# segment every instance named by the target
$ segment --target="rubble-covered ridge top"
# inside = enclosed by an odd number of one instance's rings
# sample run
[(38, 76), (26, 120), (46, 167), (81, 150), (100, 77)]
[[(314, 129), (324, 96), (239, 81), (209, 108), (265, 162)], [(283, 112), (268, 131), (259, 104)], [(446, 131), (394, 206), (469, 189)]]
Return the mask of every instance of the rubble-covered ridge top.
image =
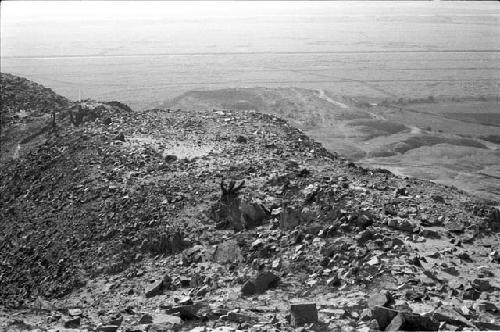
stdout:
[(325, 150), (322, 146), (277, 117), (252, 111), (206, 110), (160, 109), (135, 113), (118, 104), (84, 101), (80, 107), (100, 111), (83, 115), (84, 121), (54, 128), (43, 134), (42, 144), (0, 167), (0, 329), (69, 329), (111, 331), (208, 331), (251, 330), (256, 331), (304, 329), (320, 331), (343, 330), (477, 330), (500, 329), (500, 253), (500, 213), (490, 204), (455, 189), (425, 181), (398, 177), (386, 171), (364, 169)]
[(57, 94), (49, 88), (37, 83), (21, 77), (6, 73), (0, 73), (1, 106), (2, 126), (10, 124), (14, 117), (21, 117), (30, 115), (34, 113), (50, 113), (54, 108), (58, 110), (70, 104), (70, 101), (66, 98)]
[(0, 164), (16, 159), (27, 154), (32, 150), (37, 149), (46, 137), (47, 132), (63, 127), (79, 127), (83, 122), (94, 121), (98, 118), (108, 121), (118, 113), (123, 112), (130, 112), (134, 111), (124, 104), (116, 101), (104, 102), (99, 102), (87, 99), (76, 102), (72, 102), (66, 98), (55, 93), (50, 89), (24, 78), (2, 73), (1, 80), (0, 98), (1, 102), (0, 117), (1, 128), (0, 135)]

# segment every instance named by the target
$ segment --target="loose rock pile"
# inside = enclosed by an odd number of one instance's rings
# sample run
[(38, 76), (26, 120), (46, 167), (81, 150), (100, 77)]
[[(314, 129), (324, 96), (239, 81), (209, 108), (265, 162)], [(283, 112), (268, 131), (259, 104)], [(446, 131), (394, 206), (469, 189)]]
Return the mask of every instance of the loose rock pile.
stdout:
[(42, 146), (21, 158), (1, 166), (0, 245), (0, 328), (15, 330), (31, 328), (142, 331), (189, 330), (195, 331), (270, 330), (416, 330), (500, 329), (500, 265), (497, 209), (449, 187), (413, 179), (399, 178), (385, 171), (363, 169), (331, 153), (277, 117), (254, 112), (210, 110), (152, 110), (136, 113), (117, 106), (102, 104), (103, 110), (96, 119), (50, 132)]
[(49, 114), (55, 109), (59, 110), (71, 104), (69, 100), (55, 93), (50, 89), (27, 79), (6, 73), (1, 73), (0, 78), (1, 102), (1, 119), (0, 124), (3, 128), (23, 120), (24, 117), (37, 116), (44, 114)]

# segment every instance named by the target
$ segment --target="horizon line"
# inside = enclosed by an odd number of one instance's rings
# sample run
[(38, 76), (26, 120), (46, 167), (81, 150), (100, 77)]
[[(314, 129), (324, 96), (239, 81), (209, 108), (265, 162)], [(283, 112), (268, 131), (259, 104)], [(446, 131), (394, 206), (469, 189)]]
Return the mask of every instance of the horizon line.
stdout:
[(204, 56), (227, 55), (290, 55), (313, 54), (378, 54), (401, 53), (500, 53), (500, 49), (485, 49), (481, 50), (473, 49), (447, 49), (443, 50), (364, 50), (360, 51), (350, 50), (328, 51), (261, 51), (209, 52), (189, 52), (155, 53), (142, 53), (120, 54), (86, 54), (64, 55), (8, 55), (6, 56), (0, 55), (0, 59), (53, 59), (76, 58), (95, 58), (118, 57), (136, 57), (159, 56)]

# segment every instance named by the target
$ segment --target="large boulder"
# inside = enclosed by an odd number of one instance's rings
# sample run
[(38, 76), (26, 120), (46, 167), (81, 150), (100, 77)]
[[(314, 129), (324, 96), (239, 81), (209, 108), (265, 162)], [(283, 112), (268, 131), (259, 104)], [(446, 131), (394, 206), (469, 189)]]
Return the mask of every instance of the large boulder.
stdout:
[(280, 278), (273, 273), (268, 271), (264, 271), (259, 273), (254, 280), (248, 280), (243, 286), (241, 290), (242, 295), (249, 296), (247, 295), (261, 294), (267, 291), (267, 290), (276, 286)]

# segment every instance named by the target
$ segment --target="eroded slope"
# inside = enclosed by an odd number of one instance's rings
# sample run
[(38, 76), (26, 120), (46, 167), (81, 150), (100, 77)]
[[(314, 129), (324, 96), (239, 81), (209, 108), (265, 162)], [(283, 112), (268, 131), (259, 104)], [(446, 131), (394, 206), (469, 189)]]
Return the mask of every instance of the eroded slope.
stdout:
[[(0, 328), (9, 330), (63, 328), (109, 331), (220, 330), (290, 330), (304, 324), (310, 330), (360, 329), (373, 330), (418, 328), (427, 330), (467, 328), (483, 330), (500, 328), (499, 240), (500, 214), (493, 207), (458, 190), (421, 180), (398, 177), (386, 171), (364, 169), (333, 154), (281, 119), (253, 111), (209, 110), (153, 110), (137, 113), (125, 109), (93, 103), (103, 108), (96, 118), (77, 127), (63, 126), (50, 131), (41, 146), (1, 167), (0, 242)], [(313, 306), (292, 306), (309, 302)]]
[(500, 147), (496, 142), (498, 127), (498, 103), (494, 100), (483, 98), (460, 99), (456, 98), (400, 98), (395, 100), (357, 96), (334, 96), (329, 91), (291, 88), (241, 88), (206, 91), (190, 91), (165, 103), (166, 107), (176, 108), (199, 109), (225, 108), (247, 110), (252, 109), (282, 117), (314, 139), (322, 143), (329, 151), (338, 153), (367, 167), (384, 168), (405, 176), (410, 176), (455, 186), (483, 198), (499, 201), (500, 185), (499, 177)]

